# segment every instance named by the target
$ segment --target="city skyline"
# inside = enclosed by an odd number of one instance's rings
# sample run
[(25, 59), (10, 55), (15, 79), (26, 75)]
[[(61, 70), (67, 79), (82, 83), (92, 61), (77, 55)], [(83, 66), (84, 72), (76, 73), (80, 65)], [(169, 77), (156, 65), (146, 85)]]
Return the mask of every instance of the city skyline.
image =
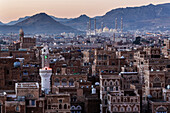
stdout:
[(57, 16), (55, 17), (62, 18), (74, 18), (80, 16), (81, 14), (85, 14), (91, 17), (99, 16), (103, 15), (109, 11), (113, 9), (119, 8), (132, 7), (138, 6), (147, 5), (151, 3), (156, 5), (157, 4), (169, 3), (169, 1), (167, 0), (151, 0), (149, 1), (145, 0), (141, 1), (137, 0), (128, 0), (118, 1), (114, 0), (100, 1), (92, 0), (94, 1), (86, 0), (87, 1), (83, 0), (80, 1), (76, 0), (51, 0), (35, 0), (37, 1), (32, 0), (26, 1), (28, 0), (9, 0), (3, 1), (5, 0), (0, 0), (0, 21), (4, 23), (7, 23), (11, 21), (16, 20), (19, 18), (23, 17), (28, 16), (42, 12), (44, 12), (50, 15)]

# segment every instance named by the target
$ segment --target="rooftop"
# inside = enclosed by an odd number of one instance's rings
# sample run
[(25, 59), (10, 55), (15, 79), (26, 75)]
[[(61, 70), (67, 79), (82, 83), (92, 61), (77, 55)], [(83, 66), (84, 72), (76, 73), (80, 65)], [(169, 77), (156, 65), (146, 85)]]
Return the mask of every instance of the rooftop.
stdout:
[(111, 74), (109, 75), (100, 75), (100, 78), (105, 79), (119, 79), (120, 77), (120, 75), (116, 74), (115, 75)]
[(22, 89), (27, 88), (39, 88), (39, 84), (36, 82), (25, 82), (21, 83), (16, 83), (15, 86), (17, 88), (24, 88)]
[(120, 74), (138, 74), (138, 72), (120, 72)]

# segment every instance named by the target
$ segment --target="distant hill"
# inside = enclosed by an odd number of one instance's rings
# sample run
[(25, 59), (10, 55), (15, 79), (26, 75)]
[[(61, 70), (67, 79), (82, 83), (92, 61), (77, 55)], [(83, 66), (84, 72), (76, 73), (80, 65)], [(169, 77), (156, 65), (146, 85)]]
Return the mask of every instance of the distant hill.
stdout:
[(62, 24), (56, 21), (46, 14), (44, 13), (39, 13), (41, 14), (37, 14), (30, 17), (20, 22), (13, 25), (4, 25), (0, 26), (0, 32), (5, 33), (10, 32), (8, 31), (13, 32), (19, 32), (17, 31), (21, 28), (23, 28), (26, 33), (54, 33), (71, 32), (77, 32), (75, 33), (79, 32), (79, 31), (68, 26)]
[[(11, 21), (5, 25), (13, 25), (25, 20), (31, 16), (26, 16), (22, 18), (20, 18), (17, 20)], [(53, 19), (59, 22), (62, 21), (62, 22), (71, 20), (72, 19), (62, 18), (58, 18), (54, 16), (51, 16)], [(49, 14), (49, 16), (50, 16), (50, 15)]]
[[(170, 3), (165, 3), (167, 4), (162, 4), (156, 5), (150, 4), (145, 6), (137, 7), (132, 7), (120, 8), (114, 9), (106, 13), (105, 15), (101, 16), (97, 16), (93, 18), (91, 18), (91, 29), (94, 29), (94, 18), (96, 18), (96, 25), (98, 29), (101, 28), (101, 23), (103, 22), (104, 27), (113, 28), (115, 28), (115, 18), (117, 18), (118, 29), (120, 29), (120, 22), (122, 17), (123, 19), (123, 26), (124, 30), (138, 30), (136, 29), (143, 30), (151, 30), (153, 31), (158, 30), (162, 30), (162, 31), (166, 30), (170, 30)], [(44, 13), (40, 13), (32, 16), (31, 17), (27, 16), (11, 22), (6, 25), (2, 23), (0, 23), (0, 33), (13, 32), (18, 32), (18, 29), (23, 28), (25, 32), (34, 33), (51, 33), (70, 32), (76, 32), (83, 31), (87, 30), (87, 24), (89, 21), (89, 17), (86, 15), (82, 15), (76, 18), (66, 19), (68, 18), (58, 18), (54, 16), (50, 16)]]
[(0, 25), (4, 25), (5, 24), (0, 21)]
[[(121, 16), (123, 19), (123, 26), (125, 30), (134, 30), (138, 29), (157, 30), (170, 30), (170, 3), (168, 3), (166, 4), (155, 5), (151, 4), (146, 6), (136, 7), (131, 7), (114, 9), (108, 12), (104, 15), (95, 17), (97, 20), (97, 28), (100, 28), (101, 26), (101, 22), (103, 22), (106, 27), (110, 28), (114, 28), (115, 26), (115, 18), (117, 18), (118, 26), (118, 28), (120, 28), (120, 24)], [(78, 29), (83, 28), (83, 30), (86, 30), (87, 28), (88, 17), (82, 18), (81, 20), (81, 16), (75, 19), (65, 22), (61, 22), (64, 24), (72, 27)], [(92, 22), (92, 26), (91, 26), (93, 29), (94, 24), (93, 20)], [(92, 20), (94, 19), (93, 17)]]
[(12, 21), (6, 24), (9, 25), (13, 25), (22, 21), (30, 17), (31, 16), (26, 16), (22, 18), (17, 19), (19, 20)]
[(123, 20), (124, 27), (126, 30), (135, 29), (151, 29), (155, 30), (158, 28), (164, 30), (166, 29), (162, 28), (165, 26), (170, 29), (170, 4), (154, 5), (150, 4), (150, 5), (138, 7), (134, 7), (120, 8), (112, 10), (107, 13), (98, 20), (100, 22), (104, 22), (104, 25), (110, 28), (114, 28), (115, 24), (114, 23), (116, 17), (118, 21), (118, 26), (120, 29), (120, 21), (122, 16)]
[(72, 20), (72, 18), (68, 19), (69, 18), (58, 18), (54, 16), (51, 16), (53, 19), (59, 22), (65, 22), (71, 20)]
[(60, 22), (64, 24), (72, 27), (79, 30), (84, 31), (87, 29), (87, 22), (89, 22), (89, 17), (88, 16), (84, 14), (85, 15), (80, 15), (79, 17), (66, 21), (62, 22)]

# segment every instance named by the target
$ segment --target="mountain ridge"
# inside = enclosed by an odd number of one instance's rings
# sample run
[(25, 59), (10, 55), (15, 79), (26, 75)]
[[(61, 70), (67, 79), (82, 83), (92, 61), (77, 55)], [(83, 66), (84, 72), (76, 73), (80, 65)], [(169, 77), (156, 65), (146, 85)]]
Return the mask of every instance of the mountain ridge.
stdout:
[[(101, 23), (103, 23), (104, 27), (113, 28), (115, 28), (115, 20), (117, 17), (117, 21), (118, 29), (120, 29), (121, 25), (120, 26), (121, 20), (122, 17), (123, 19), (123, 26), (124, 30), (137, 30), (135, 29), (144, 30), (155, 30), (153, 31), (162, 30), (170, 30), (170, 20), (169, 22), (170, 14), (170, 3), (164, 3), (166, 4), (161, 4), (155, 5), (151, 4), (142, 6), (134, 7), (119, 8), (113, 9), (109, 11), (102, 16), (96, 16), (92, 18), (91, 19), (91, 29), (94, 29), (94, 18), (96, 18), (96, 25), (98, 29), (101, 28)], [(60, 22), (63, 23), (65, 25), (72, 26), (76, 29), (80, 29), (84, 31), (87, 30), (87, 22), (89, 22), (89, 18), (83, 19), (85, 20), (80, 21), (80, 17), (82, 16), (79, 16), (76, 21), (73, 19), (66, 22)]]
[(38, 13), (40, 14), (36, 14), (24, 20), (13, 25), (6, 25), (0, 26), (0, 32), (5, 32), (10, 30), (12, 32), (18, 32), (19, 27), (20, 28), (23, 28), (26, 33), (54, 33), (71, 32), (79, 32), (79, 31), (68, 26), (62, 24), (56, 21), (55, 20), (45, 13)]
[[(142, 30), (166, 30), (170, 30), (170, 3), (164, 3), (166, 4), (161, 4), (155, 5), (151, 4), (142, 6), (134, 7), (119, 8), (113, 9), (107, 12), (102, 16), (96, 16), (92, 18), (91, 19), (91, 29), (94, 29), (94, 18), (96, 18), (96, 24), (98, 29), (101, 28), (101, 23), (105, 23), (103, 25), (109, 28), (114, 28), (115, 26), (115, 18), (117, 18), (117, 21), (118, 29), (120, 29), (120, 22), (122, 17), (123, 19), (123, 27), (125, 31), (128, 30), (137, 30), (135, 29)], [(89, 19), (90, 17), (84, 14), (83, 14), (78, 17), (74, 18), (67, 19), (69, 18), (58, 18), (54, 16), (50, 15), (51, 18), (56, 21), (68, 27), (68, 26), (72, 28), (76, 29), (80, 31), (86, 31), (87, 29), (87, 24), (89, 21)]]

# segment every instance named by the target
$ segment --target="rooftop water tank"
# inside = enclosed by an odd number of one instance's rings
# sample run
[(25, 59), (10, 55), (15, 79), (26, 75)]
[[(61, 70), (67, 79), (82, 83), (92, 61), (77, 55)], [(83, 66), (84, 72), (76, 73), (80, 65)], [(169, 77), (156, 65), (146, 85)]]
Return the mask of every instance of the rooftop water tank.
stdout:
[(92, 94), (96, 94), (96, 89), (94, 88), (92, 88)]
[(170, 85), (169, 86), (168, 84), (167, 89), (170, 89)]
[(14, 62), (14, 66), (15, 68), (20, 67), (20, 62)]
[(95, 84), (96, 86), (100, 84), (99, 82), (95, 82)]

